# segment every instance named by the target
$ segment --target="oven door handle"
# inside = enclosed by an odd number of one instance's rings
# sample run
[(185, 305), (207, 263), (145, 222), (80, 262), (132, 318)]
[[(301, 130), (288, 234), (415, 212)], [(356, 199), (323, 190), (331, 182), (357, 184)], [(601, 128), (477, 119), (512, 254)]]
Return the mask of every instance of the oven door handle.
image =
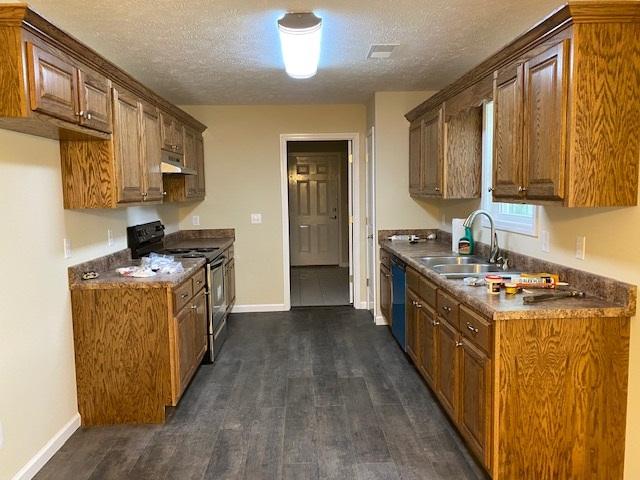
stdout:
[(211, 263), (210, 268), (213, 269), (217, 268), (223, 265), (227, 257), (223, 256), (221, 257), (220, 257), (213, 262)]

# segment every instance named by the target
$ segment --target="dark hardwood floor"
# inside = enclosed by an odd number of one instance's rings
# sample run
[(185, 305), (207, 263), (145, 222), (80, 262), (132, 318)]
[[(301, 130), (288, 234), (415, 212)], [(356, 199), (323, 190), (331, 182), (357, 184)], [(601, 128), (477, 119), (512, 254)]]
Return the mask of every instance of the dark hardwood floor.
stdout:
[(223, 479), (356, 479), (360, 480), (467, 479), (485, 478), (473, 461), (418, 374), (392, 338), (387, 327), (374, 327), (369, 313), (346, 307), (297, 309), (287, 313), (237, 314), (230, 318), (230, 334), (217, 363), (201, 367), (181, 402), (163, 426), (133, 426), (97, 427), (78, 430), (36, 476), (36, 480), (174, 479), (178, 480)]

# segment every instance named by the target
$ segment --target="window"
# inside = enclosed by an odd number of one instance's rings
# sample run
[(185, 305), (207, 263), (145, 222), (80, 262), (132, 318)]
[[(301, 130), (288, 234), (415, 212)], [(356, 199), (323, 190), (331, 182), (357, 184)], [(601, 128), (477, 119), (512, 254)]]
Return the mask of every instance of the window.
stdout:
[[(531, 205), (493, 202), (492, 195), (489, 190), (492, 184), (493, 130), (493, 102), (487, 102), (484, 107), (483, 124), (483, 146), (482, 169), (483, 173), (482, 184), (482, 208), (488, 211), (492, 214), (497, 229), (526, 235), (537, 236), (537, 225), (538, 207)], [(488, 227), (488, 220), (484, 225)]]

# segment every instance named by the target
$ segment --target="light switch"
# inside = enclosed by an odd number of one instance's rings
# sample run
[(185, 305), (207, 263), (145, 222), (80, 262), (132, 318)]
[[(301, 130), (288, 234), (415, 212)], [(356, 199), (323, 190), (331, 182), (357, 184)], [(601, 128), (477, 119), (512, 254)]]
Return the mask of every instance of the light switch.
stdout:
[(195, 226), (199, 226), (200, 224), (200, 219), (199, 215), (196, 215), (192, 216), (192, 225)]
[(251, 223), (254, 224), (261, 224), (262, 222), (262, 215), (259, 213), (252, 213), (250, 217), (251, 219)]
[(550, 236), (549, 231), (545, 230), (541, 230), (541, 250), (544, 252), (550, 252)]
[(584, 236), (577, 236), (576, 239), (576, 253), (575, 255), (577, 259), (583, 260), (585, 259), (586, 249), (586, 237)]
[(71, 240), (65, 238), (64, 240), (63, 238), (64, 258), (68, 259), (72, 257), (72, 251)]

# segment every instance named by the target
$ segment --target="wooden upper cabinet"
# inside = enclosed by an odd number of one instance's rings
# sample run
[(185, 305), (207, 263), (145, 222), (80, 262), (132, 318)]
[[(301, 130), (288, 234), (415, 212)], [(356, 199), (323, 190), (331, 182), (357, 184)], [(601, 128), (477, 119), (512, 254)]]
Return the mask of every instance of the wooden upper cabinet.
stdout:
[(493, 198), (509, 198), (518, 197), (522, 191), (522, 164), (521, 143), (523, 123), (523, 65), (515, 64), (495, 73), (494, 78), (493, 96), (494, 102), (493, 151)]
[(103, 76), (89, 71), (85, 69), (78, 69), (78, 76), (79, 98), (79, 109), (78, 116), (80, 125), (108, 133), (112, 132), (111, 84), (109, 80)]
[(142, 156), (143, 172), (144, 180), (143, 184), (144, 188), (143, 196), (145, 201), (155, 201), (162, 200), (164, 190), (161, 169), (161, 134), (160, 115), (157, 108), (145, 102), (141, 102), (141, 112)]
[(195, 196), (199, 198), (204, 198), (206, 191), (205, 166), (204, 149), (204, 141), (201, 134), (197, 134), (195, 140), (195, 161), (196, 179)]
[(184, 151), (183, 126), (172, 116), (162, 112), (161, 115), (162, 123), (161, 121), (162, 147), (163, 149), (174, 153), (182, 154)]
[[(196, 144), (196, 138), (198, 134), (194, 131), (188, 128), (184, 128), (184, 140), (183, 144), (184, 148), (184, 164), (186, 167), (197, 171), (197, 165), (200, 163), (197, 157)], [(185, 178), (186, 198), (191, 198), (198, 197), (199, 194), (198, 189), (198, 174), (194, 175), (187, 175)]]
[(422, 152), (421, 185), (421, 190), (423, 194), (437, 197), (442, 195), (443, 148), (443, 109), (441, 107), (423, 119), (424, 122), (422, 131), (423, 135)]
[(409, 131), (409, 190), (410, 194), (420, 194), (422, 190), (422, 138), (423, 122), (421, 118), (411, 124)]
[(117, 203), (139, 202), (143, 200), (144, 177), (141, 140), (140, 103), (137, 97), (120, 88), (113, 88), (114, 132), (113, 136), (114, 152), (117, 181)]
[(546, 51), (528, 60), (524, 65), (524, 113), (523, 186), (527, 199), (560, 200), (564, 198), (565, 184), (567, 123), (569, 40), (564, 40)]
[(28, 77), (30, 104), (32, 110), (50, 115), (59, 119), (74, 123), (78, 123), (78, 75), (76, 66), (59, 56), (29, 42), (27, 44)]

